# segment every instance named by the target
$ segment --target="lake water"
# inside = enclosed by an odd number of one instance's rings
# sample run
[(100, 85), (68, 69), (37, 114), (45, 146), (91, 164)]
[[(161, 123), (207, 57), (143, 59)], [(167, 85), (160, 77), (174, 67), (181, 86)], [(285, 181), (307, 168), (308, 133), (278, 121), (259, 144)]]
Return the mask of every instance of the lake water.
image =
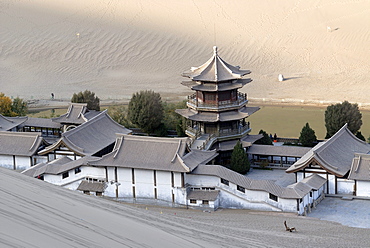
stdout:
[[(248, 120), (251, 124), (252, 130), (251, 134), (257, 134), (262, 129), (268, 133), (274, 135), (274, 133), (281, 137), (298, 138), (304, 125), (308, 122), (310, 126), (315, 132), (318, 139), (324, 139), (326, 134), (325, 122), (324, 121), (324, 116), (326, 108), (291, 106), (260, 106), (260, 110), (248, 117)], [(360, 130), (366, 139), (370, 136), (370, 111), (361, 111), (363, 124)], [(33, 117), (48, 117), (52, 114), (52, 110), (46, 110), (38, 113), (30, 114)], [(55, 109), (54, 116), (57, 116), (66, 113), (67, 109)], [(252, 104), (247, 106), (253, 106)]]
[[(326, 132), (324, 116), (326, 108), (292, 106), (260, 106), (260, 110), (255, 113), (248, 118), (251, 124), (252, 130), (251, 134), (257, 134), (261, 129), (272, 135), (276, 134), (281, 137), (298, 138), (303, 127), (307, 122), (314, 131), (318, 139), (325, 139)], [(370, 111), (361, 111), (363, 124), (360, 130), (366, 139), (370, 136)]]

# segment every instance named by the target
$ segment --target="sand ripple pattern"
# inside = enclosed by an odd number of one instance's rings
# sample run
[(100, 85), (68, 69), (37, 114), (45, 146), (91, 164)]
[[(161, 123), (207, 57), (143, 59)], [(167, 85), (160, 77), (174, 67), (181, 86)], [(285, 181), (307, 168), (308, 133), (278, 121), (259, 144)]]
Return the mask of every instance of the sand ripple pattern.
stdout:
[[(127, 99), (136, 91), (150, 89), (160, 92), (165, 99), (191, 94), (188, 89), (179, 85), (183, 79), (180, 74), (191, 67), (201, 65), (212, 55), (212, 45), (217, 45), (221, 56), (228, 62), (252, 70), (253, 83), (242, 89), (251, 97), (273, 101), (290, 100), (324, 102), (348, 100), (368, 104), (370, 56), (369, 42), (370, 38), (370, 0), (340, 1), (336, 0), (309, 2), (299, 0), (285, 2), (263, 1), (238, 1), (226, 4), (220, 0), (167, 2), (151, 0), (130, 2), (114, 0), (64, 1), (64, 4), (40, 0), (30, 2), (26, 1), (3, 0), (0, 5), (0, 74), (1, 90), (8, 95), (29, 98), (48, 98), (51, 92), (57, 92), (55, 97), (68, 99), (75, 92), (87, 89), (93, 90), (103, 99)], [(287, 81), (278, 83), (277, 74), (283, 74)]]

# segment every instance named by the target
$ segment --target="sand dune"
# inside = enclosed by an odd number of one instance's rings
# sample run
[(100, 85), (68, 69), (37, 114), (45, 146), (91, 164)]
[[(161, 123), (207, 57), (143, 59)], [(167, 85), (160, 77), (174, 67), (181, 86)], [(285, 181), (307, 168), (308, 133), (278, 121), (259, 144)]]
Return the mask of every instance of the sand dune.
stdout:
[[(220, 210), (210, 213), (200, 211), (175, 208), (161, 208), (150, 206), (124, 204), (68, 190), (18, 173), (4, 168), (0, 168), (0, 222), (0, 247), (7, 247), (299, 247), (305, 244), (310, 247), (369, 247), (368, 229), (350, 228), (331, 222), (321, 221), (313, 218), (293, 216), (295, 214), (260, 212), (241, 210)], [(294, 233), (286, 232), (283, 223), (285, 219), (290, 226), (295, 226), (299, 232)]]
[[(162, 94), (163, 98), (188, 95), (191, 91), (179, 84), (183, 79), (180, 74), (191, 67), (202, 65), (212, 54), (212, 45), (218, 45), (220, 56), (230, 63), (252, 71), (253, 82), (242, 89), (252, 98), (279, 101), (341, 101), (346, 100), (370, 105), (368, 94), (370, 90), (369, 77), (370, 59), (370, 4), (370, 0), (286, 1), (234, 1), (226, 3), (222, 1), (161, 1), (155, 0), (121, 1), (117, 0), (51, 1), (40, 0), (28, 1), (3, 0), (0, 4), (0, 77), (1, 89), (6, 95), (27, 98), (47, 99), (53, 91), (57, 98), (69, 99), (74, 92), (90, 89), (103, 99), (129, 99), (134, 92), (145, 89), (152, 89)], [(287, 80), (278, 83), (278, 74), (283, 74)]]

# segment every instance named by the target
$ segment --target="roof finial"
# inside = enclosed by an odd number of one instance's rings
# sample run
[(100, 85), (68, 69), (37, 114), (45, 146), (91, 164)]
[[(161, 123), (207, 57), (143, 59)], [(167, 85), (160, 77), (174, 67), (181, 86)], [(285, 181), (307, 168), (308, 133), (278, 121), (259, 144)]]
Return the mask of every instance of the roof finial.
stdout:
[(214, 54), (217, 55), (217, 46), (213, 46)]

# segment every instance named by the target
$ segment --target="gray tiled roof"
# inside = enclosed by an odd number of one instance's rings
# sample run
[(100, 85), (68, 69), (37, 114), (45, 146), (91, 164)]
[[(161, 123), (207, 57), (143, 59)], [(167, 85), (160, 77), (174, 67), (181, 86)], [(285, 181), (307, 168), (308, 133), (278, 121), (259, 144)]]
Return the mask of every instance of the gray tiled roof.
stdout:
[(323, 168), (332, 174), (342, 177), (350, 170), (353, 158), (355, 153), (365, 153), (365, 154), (370, 152), (370, 145), (354, 136), (348, 128), (346, 123), (336, 134), (334, 134), (331, 138), (324, 142), (322, 142), (317, 145), (308, 152), (300, 159), (289, 168), (287, 169), (287, 173), (299, 171), (309, 165), (311, 161), (315, 161)]
[[(264, 191), (275, 195), (282, 198), (291, 199), (299, 199), (310, 192), (313, 188), (308, 182), (303, 182), (286, 187), (283, 187), (274, 183), (273, 181), (269, 180), (255, 180), (230, 170), (225, 167), (218, 165), (199, 165), (192, 173), (192, 174), (216, 176), (227, 180), (232, 183), (243, 187), (249, 190), (255, 190)], [(317, 174), (309, 177), (314, 181), (317, 180), (322, 180), (316, 178)], [(301, 185), (304, 184), (304, 186)]]
[(323, 185), (326, 183), (326, 179), (316, 174), (313, 174), (312, 176), (304, 178), (300, 182), (304, 183), (312, 188), (312, 189), (317, 190)]
[(6, 117), (0, 114), (0, 131), (7, 131), (12, 129), (20, 125), (27, 120), (27, 117)]
[(199, 164), (206, 164), (219, 155), (218, 154), (215, 150), (206, 151), (202, 150), (194, 149), (195, 150), (191, 150), (191, 152), (182, 157), (182, 159), (186, 166), (190, 168), (190, 172), (191, 171), (196, 168)]
[(105, 183), (101, 182), (98, 182), (86, 180), (82, 180), (80, 184), (77, 189), (77, 190), (82, 191), (99, 192), (104, 192), (105, 188)]
[(70, 158), (65, 156), (46, 163), (40, 163), (22, 172), (22, 174), (24, 174), (32, 177), (36, 177), (43, 174), (47, 174), (58, 175), (61, 168), (62, 167), (72, 161), (74, 161)]
[(187, 199), (203, 200), (214, 201), (216, 200), (219, 194), (219, 190), (192, 190), (188, 192)]
[(263, 135), (261, 134), (253, 135), (247, 134), (249, 135), (244, 136), (241, 140), (243, 147), (249, 147), (255, 142), (263, 137)]
[(245, 118), (249, 116), (255, 112), (259, 110), (259, 107), (248, 107), (244, 106), (238, 110), (232, 111), (227, 111), (219, 113), (215, 112), (198, 112), (194, 110), (190, 109), (177, 109), (176, 112), (177, 113), (183, 116), (188, 119), (196, 121), (211, 122), (238, 120)]
[(99, 159), (99, 157), (86, 156), (77, 160), (73, 160), (68, 157), (64, 156), (49, 162), (45, 163), (41, 163), (34, 166), (22, 172), (22, 173), (32, 177), (36, 177), (40, 175), (45, 174), (58, 175), (65, 172), (79, 167), (83, 165), (87, 165), (89, 161), (93, 161), (97, 159)]
[(99, 114), (100, 114), (100, 111), (90, 110), (87, 109), (87, 103), (70, 103), (69, 107), (66, 114), (62, 115), (59, 117), (53, 118), (52, 120), (57, 123), (68, 124), (79, 124), (77, 125), (84, 123), (93, 118)]
[(349, 179), (355, 180), (366, 181), (370, 181), (370, 154), (355, 154), (355, 155), (352, 162), (351, 171), (350, 169)]
[(22, 127), (26, 126), (33, 127), (39, 127), (50, 128), (54, 128), (56, 129), (61, 128), (61, 124), (59, 123), (54, 122), (52, 119), (42, 118), (36, 118), (28, 117), (26, 121), (21, 125)]
[(90, 120), (75, 128), (62, 134), (62, 136), (60, 140), (54, 144), (46, 148), (38, 153), (42, 155), (49, 153), (63, 144), (76, 153), (83, 156), (88, 155), (93, 155), (98, 152), (110, 145), (114, 143), (116, 138), (116, 133), (128, 134), (132, 131), (128, 129), (112, 120), (107, 113), (107, 111), (105, 110)]
[(311, 150), (311, 148), (295, 146), (280, 146), (266, 145), (262, 145), (254, 144), (249, 148), (247, 152), (248, 154), (261, 155), (269, 155), (280, 156), (297, 157), (301, 157)]
[(194, 67), (189, 71), (185, 72), (182, 74), (184, 77), (188, 77), (196, 81), (204, 81), (217, 82), (230, 80), (239, 79), (243, 76), (251, 72), (248, 70), (242, 70), (237, 66), (233, 66), (227, 63), (219, 57), (217, 51), (217, 47), (214, 47), (214, 53), (212, 57), (208, 61), (202, 65), (198, 67)]
[[(89, 163), (91, 166), (109, 166), (155, 170), (183, 172), (187, 172), (191, 169), (187, 167), (181, 157), (184, 155), (186, 146), (187, 138), (161, 138), (145, 136), (138, 136), (117, 134), (117, 139), (114, 148), (112, 152), (104, 156), (99, 160)], [(192, 158), (188, 160), (198, 160), (193, 158)], [(199, 156), (201, 161), (202, 157), (203, 156)]]
[(182, 84), (189, 87), (193, 90), (204, 91), (212, 92), (221, 91), (225, 91), (242, 88), (243, 86), (252, 81), (252, 79), (248, 78), (247, 79), (243, 79), (233, 80), (232, 82), (222, 83), (218, 83), (214, 82), (210, 83), (205, 83), (193, 81), (188, 81), (182, 82)]
[(44, 142), (42, 136), (41, 138), (41, 133), (37, 132), (0, 132), (0, 154), (5, 155), (31, 156), (35, 154), (38, 150), (41, 144)]
[[(238, 141), (238, 139), (235, 140), (223, 141), (216, 143), (214, 147), (212, 147), (218, 151), (228, 151), (233, 150), (233, 149)], [(250, 147), (254, 142), (262, 137), (262, 135), (261, 134), (255, 135), (250, 135), (248, 134), (240, 139), (241, 142), (243, 147)]]

